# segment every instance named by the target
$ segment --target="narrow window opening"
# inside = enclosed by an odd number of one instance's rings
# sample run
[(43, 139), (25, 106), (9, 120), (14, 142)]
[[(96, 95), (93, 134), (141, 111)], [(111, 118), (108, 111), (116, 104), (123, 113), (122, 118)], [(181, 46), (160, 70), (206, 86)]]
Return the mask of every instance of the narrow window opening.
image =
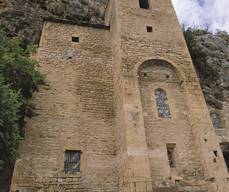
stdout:
[(81, 151), (73, 150), (68, 150), (64, 152), (66, 153), (65, 154), (64, 169), (65, 173), (69, 173), (71, 174), (75, 173), (80, 172), (80, 165)]
[(147, 0), (139, 0), (140, 8), (147, 9), (149, 9), (149, 1)]
[(147, 77), (147, 73), (144, 73), (144, 77)]
[(168, 102), (167, 96), (165, 91), (161, 89), (157, 89), (155, 92), (156, 101), (158, 112), (159, 117), (162, 118), (171, 118), (171, 115)]
[(153, 32), (153, 30), (152, 26), (148, 26), (146, 27), (147, 31), (148, 32)]
[(176, 164), (175, 159), (175, 146), (177, 145), (173, 144), (167, 144), (167, 153), (170, 167), (173, 168), (175, 168)]
[(73, 36), (72, 37), (72, 42), (79, 42), (79, 37)]

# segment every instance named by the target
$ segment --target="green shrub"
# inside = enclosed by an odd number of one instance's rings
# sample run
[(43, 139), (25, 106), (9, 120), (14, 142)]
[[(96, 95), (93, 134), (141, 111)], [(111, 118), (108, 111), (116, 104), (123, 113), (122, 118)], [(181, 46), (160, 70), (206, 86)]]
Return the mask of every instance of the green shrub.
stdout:
[(18, 156), (17, 150), (18, 144), (20, 137), (18, 125), (19, 114), (19, 110), (21, 105), (19, 97), (19, 92), (16, 92), (9, 87), (9, 86), (5, 84), (2, 78), (0, 80), (0, 153), (1, 151), (0, 160), (0, 169), (3, 168), (3, 165), (9, 165), (13, 163), (13, 162)]
[(38, 86), (44, 83), (44, 78), (35, 68), (36, 62), (30, 58), (30, 49), (24, 50), (20, 45), (20, 41), (15, 38), (10, 38), (6, 36), (3, 32), (0, 32), (0, 171), (4, 166), (8, 166), (12, 164), (18, 156), (18, 145), (20, 138), (20, 129), (24, 124), (24, 119), (28, 107), (27, 103), (27, 99), (31, 98), (33, 92), (38, 90)]

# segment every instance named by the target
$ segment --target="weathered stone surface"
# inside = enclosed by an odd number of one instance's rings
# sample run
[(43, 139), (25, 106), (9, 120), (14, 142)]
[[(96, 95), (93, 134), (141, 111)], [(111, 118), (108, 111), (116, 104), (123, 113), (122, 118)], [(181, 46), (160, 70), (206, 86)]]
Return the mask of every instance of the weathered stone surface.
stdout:
[[(110, 28), (93, 25), (89, 26), (71, 25), (58, 22), (45, 21), (37, 55), (40, 70), (47, 76), (48, 89), (44, 87), (34, 96), (33, 101), (36, 105), (36, 112), (40, 115), (28, 121), (26, 128), (26, 136), (20, 147), (21, 158), (16, 162), (11, 189), (14, 192), (18, 190), (22, 192), (48, 191), (85, 192), (134, 192), (175, 191), (198, 192), (202, 191), (221, 192), (229, 191), (227, 170), (198, 80), (197, 76), (180, 29), (171, 1), (163, 1), (151, 2), (149, 10), (139, 9), (139, 0), (133, 1), (120, 0), (110, 2), (106, 12), (105, 23), (110, 25)], [(64, 154), (66, 150), (80, 150), (82, 155), (80, 172), (73, 174), (65, 174), (64, 169)], [(166, 93), (170, 114), (169, 118), (162, 118), (158, 115), (155, 92), (158, 88), (163, 89)], [(173, 168), (169, 162), (168, 146), (175, 146), (172, 157), (175, 163)], [(153, 32), (147, 32), (146, 26), (153, 26)], [(79, 42), (72, 42), (72, 36), (79, 37)]]
[[(13, 180), (12, 190), (24, 192), (81, 191), (137, 191), (141, 192), (158, 191), (188, 191), (197, 192), (209, 190), (215, 192), (217, 183), (220, 192), (228, 191), (227, 174), (222, 154), (216, 141), (215, 135), (194, 69), (173, 10), (169, 1), (154, 2), (151, 8), (153, 12), (139, 9), (138, 1), (127, 1), (121, 0), (116, 2), (116, 11), (111, 7), (111, 23), (111, 31), (106, 28), (96, 28), (63, 24), (59, 23), (45, 22), (37, 58), (39, 62), (39, 68), (47, 77), (48, 87), (44, 87), (37, 93), (33, 99), (38, 116), (28, 122), (26, 129), (26, 137), (20, 146), (21, 158), (17, 162)], [(106, 2), (98, 1), (63, 1), (2, 1), (0, 12), (1, 16), (1, 24), (12, 36), (17, 34), (25, 40), (25, 44), (30, 41), (37, 42), (40, 36), (42, 17), (52, 18), (56, 21), (60, 19), (94, 23), (103, 23), (103, 15)], [(64, 150), (82, 150), (82, 172), (75, 175), (64, 174)], [(160, 119), (157, 114), (157, 109), (155, 105), (154, 90), (159, 87), (165, 89), (167, 94), (171, 113), (171, 119)], [(175, 170), (169, 167), (166, 144), (176, 144), (176, 158), (177, 166)], [(147, 71), (154, 75), (145, 80), (137, 77), (139, 66), (149, 59)], [(214, 43), (206, 42), (206, 52), (214, 57), (213, 51), (217, 48)], [(209, 99), (217, 107), (222, 101), (216, 101), (211, 86), (204, 89), (209, 92), (209, 98), (213, 95), (213, 99)], [(80, 43), (71, 42), (71, 36), (80, 36)], [(146, 33), (146, 25), (153, 25), (153, 33)], [(218, 70), (220, 64), (218, 60), (212, 71)], [(156, 67), (157, 63), (166, 66), (163, 70)], [(218, 151), (218, 157), (214, 157), (214, 150)], [(209, 58), (209, 63), (215, 63), (214, 59)]]
[[(227, 90), (227, 86), (228, 82), (227, 77), (229, 62), (229, 48), (228, 44), (229, 36), (223, 32), (219, 32), (215, 34), (208, 32), (199, 30), (201, 31), (193, 33), (194, 39), (192, 43), (192, 47), (189, 47), (194, 51), (199, 52), (199, 58), (201, 59), (196, 59), (195, 63), (200, 80), (201, 80), (201, 84), (206, 100), (210, 107), (221, 109), (223, 108), (223, 103), (225, 99), (223, 91)], [(198, 57), (198, 55), (195, 56)]]
[(74, 21), (90, 23), (103, 23), (103, 19), (105, 10), (107, 4), (107, 0), (96, 0), (98, 1), (90, 0), (53, 0), (49, 1), (45, 0), (16, 0), (18, 1), (10, 0), (2, 0), (0, 3), (0, 28), (4, 29), (9, 35), (13, 36), (17, 36), (23, 40), (25, 45), (31, 42), (38, 44), (39, 42), (41, 32), (43, 23), (43, 19), (44, 17), (60, 19), (64, 19)]
[(191, 48), (193, 52), (199, 53), (195, 57), (194, 62), (200, 79), (201, 85), (206, 101), (208, 105), (209, 111), (212, 117), (213, 125), (215, 126), (216, 132), (218, 135), (218, 139), (220, 143), (228, 143), (229, 141), (229, 104), (229, 88), (228, 90), (229, 81), (228, 77), (229, 71), (229, 35), (225, 32), (218, 32), (215, 34), (201, 30), (193, 32), (194, 36)]

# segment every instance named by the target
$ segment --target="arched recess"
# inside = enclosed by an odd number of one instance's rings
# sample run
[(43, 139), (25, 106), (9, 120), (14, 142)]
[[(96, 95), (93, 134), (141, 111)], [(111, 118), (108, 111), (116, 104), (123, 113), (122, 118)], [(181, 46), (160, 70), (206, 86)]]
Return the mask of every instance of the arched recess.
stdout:
[(172, 69), (176, 74), (179, 80), (185, 83), (186, 81), (185, 73), (181, 70), (180, 69), (178, 65), (169, 59), (161, 57), (156, 57), (153, 59), (150, 57), (149, 57), (145, 59), (141, 59), (135, 64), (132, 75), (140, 77), (139, 76), (139, 71), (146, 65), (153, 65), (157, 63), (163, 63)]
[[(143, 110), (147, 111), (146, 107), (150, 112), (149, 106), (155, 106), (155, 109), (157, 109), (157, 113), (154, 114), (154, 116), (165, 117), (170, 117), (170, 110), (171, 102), (169, 105), (169, 100), (171, 89), (175, 89), (180, 90), (180, 85), (182, 84), (182, 80), (180, 80), (180, 78), (178, 70), (172, 65), (168, 62), (163, 60), (152, 59), (154, 60), (148, 60), (142, 63), (139, 67), (137, 73), (140, 91), (142, 103), (143, 105)], [(159, 96), (157, 90), (163, 90)], [(166, 114), (163, 115), (160, 110), (164, 110)], [(151, 104), (149, 105), (146, 103), (150, 100), (151, 100)]]
[[(189, 111), (182, 88), (183, 80), (182, 74), (175, 66), (164, 60), (156, 59), (148, 60), (138, 66), (137, 74), (142, 108), (144, 116), (144, 123), (147, 146), (149, 151), (150, 157), (149, 156), (150, 161), (152, 180), (159, 183), (161, 177), (167, 178), (171, 176), (172, 169), (176, 169), (177, 174), (182, 173), (185, 178), (190, 174), (200, 169), (200, 160), (196, 152), (195, 147), (194, 138), (192, 132), (189, 116)], [(201, 179), (203, 175), (201, 170), (197, 174), (198, 179)], [(172, 148), (172, 155), (168, 156), (168, 151), (171, 151), (170, 145)], [(174, 162), (175, 167), (171, 167), (169, 161)], [(165, 111), (163, 115), (160, 110)], [(160, 101), (164, 102), (161, 105)], [(158, 89), (161, 91), (157, 93)], [(168, 159), (173, 158), (175, 159)]]
[[(149, 71), (147, 72), (153, 73), (155, 70), (154, 71), (150, 70), (153, 67), (158, 69), (161, 68), (160, 71), (164, 70), (164, 73), (166, 73), (166, 70), (170, 72), (172, 76), (170, 76), (176, 79), (176, 81), (184, 81), (184, 74), (179, 70), (177, 66), (169, 61), (168, 61), (161, 59), (149, 59), (151, 60), (147, 60), (142, 63), (137, 64), (135, 69), (137, 72), (138, 77), (142, 78), (143, 73)], [(152, 73), (151, 76), (154, 77), (154, 81), (157, 81), (156, 76), (158, 76), (159, 75), (154, 76)], [(163, 76), (165, 77), (167, 77), (163, 79), (169, 80), (167, 76)], [(171, 81), (171, 78), (170, 79)]]

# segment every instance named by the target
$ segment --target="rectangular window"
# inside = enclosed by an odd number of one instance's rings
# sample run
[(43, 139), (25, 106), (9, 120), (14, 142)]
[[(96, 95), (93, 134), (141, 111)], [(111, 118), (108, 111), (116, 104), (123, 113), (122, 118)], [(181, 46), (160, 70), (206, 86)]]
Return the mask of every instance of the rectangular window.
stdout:
[(149, 9), (149, 1), (147, 0), (139, 0), (139, 2), (140, 8), (147, 9)]
[(153, 30), (152, 26), (148, 26), (146, 27), (147, 31), (148, 32), (153, 32)]
[(79, 37), (72, 36), (72, 42), (79, 42)]
[(70, 174), (80, 172), (80, 165), (81, 151), (67, 150), (66, 152), (65, 150), (65, 154), (64, 169), (65, 173), (72, 173)]
[(175, 148), (176, 144), (166, 144), (167, 149), (167, 153), (170, 167), (173, 168), (175, 168), (176, 165), (175, 160)]

